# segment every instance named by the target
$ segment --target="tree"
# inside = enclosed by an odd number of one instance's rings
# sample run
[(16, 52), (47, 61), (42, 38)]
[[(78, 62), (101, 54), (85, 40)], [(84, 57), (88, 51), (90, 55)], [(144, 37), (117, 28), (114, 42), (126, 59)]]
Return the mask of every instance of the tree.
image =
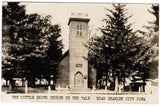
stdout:
[(148, 56), (149, 54), (149, 58), (150, 56), (148, 63), (149, 61), (150, 76), (147, 77), (150, 78), (158, 78), (157, 74), (158, 76), (158, 44), (159, 38), (158, 40), (159, 36), (159, 5), (157, 4), (152, 4), (151, 6), (151, 10), (148, 10), (151, 14), (155, 16), (155, 20), (151, 21), (149, 21), (149, 24), (151, 24), (150, 26), (146, 26), (147, 32), (144, 33), (144, 36), (146, 36), (146, 41), (149, 43), (150, 47), (147, 53)]
[(156, 21), (150, 22), (148, 23), (152, 24), (151, 28), (153, 28), (155, 32), (159, 30), (159, 4), (152, 4), (151, 9), (152, 10), (148, 10), (150, 13), (154, 15), (156, 19), (154, 20)]
[(2, 18), (3, 22), (2, 37), (2, 77), (6, 78), (5, 79), (10, 81), (10, 83), (11, 87), (9, 88), (13, 87), (13, 83), (12, 79), (16, 70), (15, 71), (16, 63), (16, 57), (12, 53), (12, 49), (15, 45), (15, 43), (14, 42), (17, 37), (17, 35), (12, 31), (16, 30), (15, 26), (20, 26), (22, 25), (21, 20), (25, 19), (24, 18), (25, 10), (23, 5), (21, 6), (20, 7), (18, 2), (11, 2), (13, 3), (8, 3), (8, 5), (4, 5), (3, 8), (3, 20)]
[[(98, 72), (104, 75), (101, 73), (105, 73), (106, 79), (107, 80), (111, 82), (115, 82), (115, 80), (117, 77), (119, 83), (123, 82), (123, 87), (125, 87), (125, 78), (129, 76), (132, 71), (134, 71), (135, 64), (139, 64), (140, 63), (136, 60), (138, 59), (144, 55), (144, 53), (148, 48), (142, 41), (144, 40), (143, 39), (139, 37), (134, 33), (132, 31), (131, 25), (133, 24), (128, 23), (128, 19), (132, 16), (127, 16), (127, 9), (125, 9), (126, 5), (122, 4), (113, 4), (113, 9), (105, 9), (109, 12), (104, 20), (105, 26), (101, 27), (101, 31), (103, 35), (100, 37), (96, 37), (91, 40), (89, 44), (89, 60), (94, 64), (96, 69), (101, 69), (101, 72)], [(113, 89), (117, 90), (118, 85), (115, 85), (116, 87)], [(139, 59), (142, 60), (146, 57)], [(114, 86), (115, 83), (112, 85)]]
[[(44, 77), (47, 79), (48, 83), (48, 85), (50, 85), (51, 75), (53, 76), (53, 81), (56, 78), (57, 70), (56, 71), (57, 67), (57, 62), (58, 62), (57, 60), (62, 56), (62, 52), (63, 46), (61, 38), (60, 40), (61, 34), (61, 30), (59, 25), (57, 24), (58, 25), (50, 26), (49, 31), (50, 35), (48, 36), (49, 46), (46, 52), (47, 55), (44, 62), (44, 66), (45, 70), (44, 68), (45, 71), (43, 73)], [(47, 62), (48, 61), (50, 62)]]
[[(9, 33), (8, 35), (11, 46), (10, 49), (9, 56), (13, 56), (6, 63), (11, 62), (10, 71), (12, 68), (14, 75), (13, 73), (11, 78), (10, 76), (11, 81), (13, 77), (19, 77), (23, 78), (24, 76), (28, 81), (29, 79), (29, 84), (34, 87), (35, 83), (35, 78), (36, 78), (42, 75), (48, 69), (44, 64), (47, 57), (51, 57), (53, 58), (49, 60), (52, 60), (57, 61), (57, 56), (53, 57), (49, 55), (50, 51), (58, 55), (56, 56), (61, 55), (62, 47), (60, 47), (60, 45), (62, 46), (62, 41), (58, 39), (61, 37), (60, 33), (60, 29), (59, 25), (52, 25), (51, 22), (51, 16), (47, 16), (43, 17), (37, 14), (25, 14), (25, 7), (19, 3), (15, 2), (12, 2), (5, 6), (3, 6), (3, 18), (6, 22), (9, 27), (8, 29)], [(20, 16), (17, 18), (15, 18), (15, 15)], [(49, 63), (52, 61), (46, 61)], [(51, 40), (50, 41), (51, 38), (55, 38)], [(55, 48), (53, 49), (50, 48)], [(6, 66), (5, 64), (3, 65)]]

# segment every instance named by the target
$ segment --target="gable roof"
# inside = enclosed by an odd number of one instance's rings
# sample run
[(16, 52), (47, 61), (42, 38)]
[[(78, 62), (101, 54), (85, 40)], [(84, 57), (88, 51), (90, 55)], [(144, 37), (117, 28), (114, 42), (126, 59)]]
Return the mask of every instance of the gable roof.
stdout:
[(69, 50), (68, 50), (58, 59), (58, 63), (59, 62), (63, 59), (68, 55), (69, 55)]

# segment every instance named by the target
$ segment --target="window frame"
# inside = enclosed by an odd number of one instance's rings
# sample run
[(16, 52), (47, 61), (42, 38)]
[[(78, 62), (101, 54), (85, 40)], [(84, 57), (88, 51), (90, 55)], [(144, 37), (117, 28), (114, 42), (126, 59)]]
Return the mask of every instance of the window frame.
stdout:
[(77, 31), (76, 29), (77, 36), (82, 36), (82, 32), (83, 28), (82, 29), (82, 24), (78, 23), (77, 26)]

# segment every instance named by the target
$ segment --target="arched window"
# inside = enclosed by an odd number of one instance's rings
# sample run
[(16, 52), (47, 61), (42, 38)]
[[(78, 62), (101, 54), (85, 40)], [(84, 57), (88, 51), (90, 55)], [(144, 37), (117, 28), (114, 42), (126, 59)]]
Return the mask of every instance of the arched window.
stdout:
[(77, 24), (77, 36), (82, 36), (82, 25), (81, 24)]

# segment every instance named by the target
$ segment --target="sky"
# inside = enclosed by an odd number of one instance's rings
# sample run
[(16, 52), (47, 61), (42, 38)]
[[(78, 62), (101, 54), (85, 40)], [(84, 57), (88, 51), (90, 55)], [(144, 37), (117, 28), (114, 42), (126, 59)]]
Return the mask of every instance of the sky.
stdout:
[[(112, 4), (102, 3), (45, 3), (35, 2), (37, 3), (31, 2), (23, 2), (22, 4), (26, 5), (26, 13), (28, 14), (33, 13), (37, 13), (43, 16), (50, 15), (51, 15), (53, 24), (58, 24), (61, 26), (62, 32), (61, 31), (64, 46), (64, 50), (62, 51), (66, 51), (68, 48), (68, 41), (69, 31), (68, 22), (69, 18), (71, 15), (71, 13), (86, 13), (90, 19), (89, 26), (91, 30), (92, 28), (92, 34), (96, 33), (97, 29), (102, 26), (102, 21), (105, 17), (105, 14), (107, 14), (107, 12), (105, 9), (105, 8), (112, 9)], [(131, 26), (134, 30), (134, 31), (139, 29), (141, 30), (145, 30), (145, 28), (143, 28), (143, 25), (147, 25), (148, 23), (148, 21), (152, 21), (156, 18), (154, 16), (147, 11), (151, 6), (151, 4), (127, 4), (128, 14), (129, 15), (134, 15), (128, 20), (130, 24), (131, 23), (135, 23)]]

